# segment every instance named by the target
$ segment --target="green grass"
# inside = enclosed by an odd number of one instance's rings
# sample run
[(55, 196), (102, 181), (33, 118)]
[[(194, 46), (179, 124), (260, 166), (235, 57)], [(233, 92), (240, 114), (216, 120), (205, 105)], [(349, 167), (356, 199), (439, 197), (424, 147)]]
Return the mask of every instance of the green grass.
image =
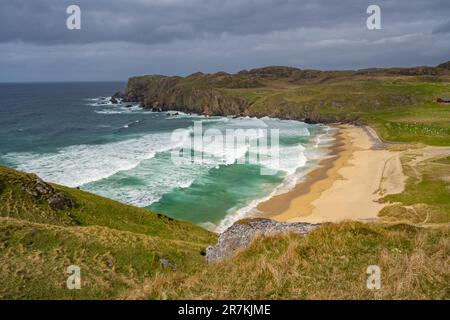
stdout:
[(367, 122), (375, 127), (384, 140), (392, 142), (415, 143), (421, 143), (429, 145), (446, 146), (450, 146), (450, 122), (449, 118), (450, 110), (450, 106), (433, 103), (427, 103), (417, 106), (399, 109), (400, 110), (380, 112), (366, 116)]
[[(158, 262), (161, 257), (175, 264), (180, 272), (191, 272), (205, 266), (204, 258), (200, 253), (204, 248), (204, 244), (172, 240), (100, 227), (65, 227), (34, 223), (8, 218), (0, 218), (0, 299), (103, 299), (119, 297), (122, 292), (135, 288), (145, 281), (162, 274), (169, 274), (174, 271)], [(67, 275), (66, 270), (69, 265), (76, 265), (81, 268), (82, 290), (68, 290), (66, 286)]]
[[(450, 299), (450, 293), (448, 285), (450, 279), (450, 241), (448, 228), (434, 229), (426, 229), (405, 225), (384, 225), (378, 224), (344, 223), (325, 226), (304, 237), (294, 235), (257, 239), (249, 249), (228, 260), (211, 265), (199, 272), (188, 276), (174, 274), (170, 277), (146, 283), (141, 290), (130, 292), (130, 297), (146, 298), (193, 299)], [(369, 265), (378, 265), (381, 269), (381, 290), (369, 290), (366, 285), (367, 277), (366, 270)]]
[[(77, 190), (55, 186), (57, 192), (62, 192), (77, 204), (69, 216), (65, 211), (51, 209), (45, 201), (24, 191), (23, 186), (32, 187), (36, 177), (0, 166), (0, 299), (104, 299), (127, 298), (162, 299), (309, 299), (449, 299), (450, 266), (449, 262), (450, 250), (449, 230), (446, 224), (423, 228), (405, 224), (395, 225), (376, 223), (364, 224), (352, 222), (326, 225), (305, 237), (290, 235), (256, 239), (250, 248), (227, 260), (208, 265), (203, 257), (206, 246), (217, 241), (215, 235), (188, 223), (176, 221), (155, 213), (135, 208)], [(430, 159), (437, 167), (424, 166), (420, 172), (422, 177), (418, 186), (408, 185), (406, 193), (391, 199), (405, 202), (414, 199), (430, 203), (438, 209), (448, 208), (448, 201), (441, 185), (428, 174), (442, 167), (444, 174), (450, 158)], [(368, 290), (366, 286), (368, 265), (379, 265), (382, 271), (382, 288), (378, 291)], [(67, 269), (71, 264), (81, 267), (81, 290), (66, 289)], [(176, 265), (177, 270), (164, 266), (159, 261), (163, 258)], [(73, 224), (74, 217), (78, 225)]]
[[(192, 272), (206, 265), (204, 254), (206, 247), (216, 242), (216, 235), (190, 223), (174, 220), (163, 215), (126, 205), (78, 190), (54, 185), (56, 192), (64, 194), (76, 204), (75, 208), (68, 210), (56, 210), (51, 208), (43, 197), (32, 195), (25, 191), (32, 189), (36, 180), (35, 176), (0, 166), (0, 299), (69, 299), (73, 298), (82, 299), (117, 298), (122, 292), (135, 288), (150, 278), (173, 272), (171, 268), (165, 267), (158, 260), (164, 258), (177, 266), (179, 272)], [(81, 266), (83, 290), (68, 290), (65, 285), (67, 277), (66, 268), (72, 264)]]
[[(37, 177), (0, 166), (0, 299), (109, 299), (113, 298), (264, 299), (335, 299), (450, 299), (450, 241), (448, 225), (450, 221), (450, 156), (427, 160), (418, 165), (409, 165), (415, 155), (408, 155), (403, 159), (404, 171), (409, 178), (404, 193), (386, 196), (383, 200), (392, 203), (379, 214), (385, 223), (346, 223), (324, 226), (306, 237), (289, 235), (256, 240), (251, 247), (232, 258), (212, 265), (207, 265), (203, 255), (207, 246), (217, 241), (217, 236), (190, 223), (171, 219), (161, 214), (129, 206), (75, 189), (54, 185), (56, 192), (73, 201), (76, 206), (68, 210), (56, 210), (51, 208), (44, 197), (25, 192), (34, 186)], [(412, 77), (381, 77), (374, 79), (334, 79), (312, 83), (263, 80), (261, 87), (255, 88), (256, 81), (243, 75), (231, 80), (228, 74), (215, 76), (195, 75), (184, 80), (159, 77), (145, 78), (154, 86), (161, 85), (163, 93), (176, 82), (176, 89), (183, 94), (181, 101), (204, 102), (212, 96), (202, 94), (217, 89), (224, 97), (245, 99), (248, 103), (247, 114), (297, 119), (308, 117), (317, 120), (354, 122), (373, 126), (385, 141), (450, 147), (450, 106), (433, 103), (438, 96), (450, 96), (450, 84), (446, 81), (425, 81)], [(374, 263), (382, 269), (382, 289), (374, 292), (366, 288), (366, 268)], [(82, 290), (74, 291), (66, 289), (66, 268), (73, 264), (80, 266), (82, 274)], [(137, 77), (134, 81), (137, 97), (147, 88)], [(160, 263), (161, 257), (177, 265), (176, 272)]]
[(75, 220), (76, 225), (87, 226), (94, 225), (149, 235), (155, 235), (167, 238), (181, 239), (195, 242), (214, 239), (209, 232), (188, 222), (179, 221), (151, 211), (130, 206), (76, 189), (53, 185), (57, 191), (61, 192), (74, 201), (77, 205), (73, 209), (64, 211), (51, 209), (47, 202), (42, 199), (33, 196), (24, 191), (27, 186), (32, 188), (35, 179), (34, 175), (26, 174), (4, 167), (0, 165), (0, 185), (4, 186), (0, 191), (0, 216), (21, 219), (39, 223), (56, 224), (64, 226), (72, 226)]
[(409, 163), (407, 156), (402, 160), (405, 173), (408, 177), (404, 191), (399, 194), (385, 196), (383, 200), (394, 204), (383, 209), (380, 213), (381, 218), (391, 220), (404, 220), (416, 223), (450, 223), (450, 161), (449, 157), (428, 160), (412, 167)]

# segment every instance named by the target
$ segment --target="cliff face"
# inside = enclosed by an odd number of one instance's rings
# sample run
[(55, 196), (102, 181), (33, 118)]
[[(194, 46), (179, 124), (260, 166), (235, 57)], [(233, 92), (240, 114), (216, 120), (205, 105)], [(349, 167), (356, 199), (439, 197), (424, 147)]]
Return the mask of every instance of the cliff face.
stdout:
[(134, 77), (129, 79), (125, 93), (116, 95), (126, 101), (139, 102), (143, 107), (157, 111), (177, 110), (189, 113), (196, 113), (208, 115), (232, 115), (269, 116), (290, 119), (304, 120), (312, 122), (360, 122), (361, 111), (369, 111), (414, 104), (430, 100), (425, 91), (404, 90), (398, 83), (442, 82), (450, 80), (449, 61), (436, 67), (397, 68), (381, 69), (376, 68), (353, 71), (332, 71), (304, 70), (288, 67), (269, 67), (241, 71), (235, 74), (220, 72), (213, 74), (196, 73), (186, 77), (154, 75)]
[(136, 101), (141, 103), (144, 107), (154, 109), (158, 111), (175, 110), (186, 112), (213, 115), (235, 115), (244, 113), (248, 105), (248, 101), (243, 98), (224, 95), (214, 87), (214, 84), (221, 85), (221, 83), (231, 86), (233, 85), (233, 79), (229, 79), (228, 75), (223, 76), (218, 75), (211, 78), (202, 74), (194, 74), (187, 78), (156, 76), (146, 76), (130, 78), (127, 87), (125, 94), (126, 101)]

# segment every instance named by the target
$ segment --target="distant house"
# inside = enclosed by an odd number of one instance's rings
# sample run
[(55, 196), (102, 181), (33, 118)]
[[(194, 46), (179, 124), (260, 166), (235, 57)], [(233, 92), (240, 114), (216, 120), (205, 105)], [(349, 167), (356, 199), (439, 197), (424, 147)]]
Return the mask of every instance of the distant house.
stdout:
[(450, 98), (439, 98), (435, 101), (438, 103), (449, 103), (450, 105)]

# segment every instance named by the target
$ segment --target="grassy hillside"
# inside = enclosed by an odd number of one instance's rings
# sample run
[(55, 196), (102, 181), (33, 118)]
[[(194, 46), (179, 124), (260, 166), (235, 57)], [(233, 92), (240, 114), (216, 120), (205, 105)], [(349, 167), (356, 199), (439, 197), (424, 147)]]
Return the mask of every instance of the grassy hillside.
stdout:
[[(131, 291), (125, 296), (130, 298), (215, 299), (383, 299), (450, 299), (450, 240), (448, 227), (434, 229), (420, 228), (403, 224), (389, 226), (378, 224), (345, 223), (323, 227), (304, 237), (293, 235), (260, 239), (256, 240), (250, 248), (231, 259), (211, 265), (201, 271), (191, 275), (172, 274), (168, 277), (160, 277), (149, 281), (139, 290)], [(368, 290), (366, 268), (371, 265), (378, 265), (381, 270), (381, 290)]]
[[(377, 223), (364, 224), (351, 222), (324, 226), (306, 237), (292, 235), (256, 239), (250, 248), (227, 260), (207, 265), (203, 256), (206, 245), (216, 243), (216, 236), (191, 224), (177, 221), (143, 210), (127, 206), (77, 190), (54, 186), (54, 190), (73, 202), (74, 208), (61, 210), (53, 209), (42, 196), (28, 194), (35, 185), (35, 176), (0, 167), (0, 298), (27, 299), (93, 299), (118, 298), (137, 299), (250, 299), (370, 299), (374, 298), (417, 299), (450, 299), (450, 256), (449, 217), (435, 216), (429, 222), (420, 220), (420, 226), (414, 226), (416, 217), (387, 215), (390, 219), (387, 224)], [(68, 290), (65, 285), (67, 277), (66, 268), (73, 264), (81, 267), (82, 290)], [(366, 288), (367, 277), (366, 270), (369, 265), (379, 265), (382, 272), (382, 289), (375, 291)], [(401, 201), (415, 197), (416, 190), (408, 188)], [(441, 165), (449, 165), (447, 158), (429, 160)], [(176, 265), (176, 270), (162, 264), (161, 257)], [(422, 196), (425, 203), (435, 189), (431, 189)], [(438, 210), (447, 206), (449, 202), (444, 199)], [(430, 183), (424, 175), (422, 183)], [(400, 217), (404, 224), (396, 224)]]
[(421, 82), (408, 79), (393, 80), (389, 79), (370, 79), (372, 80), (349, 81), (317, 85), (304, 85), (300, 88), (289, 89), (284, 92), (265, 92), (256, 98), (249, 108), (250, 112), (261, 116), (265, 114), (278, 117), (301, 118), (306, 114), (320, 122), (321, 118), (327, 121), (349, 121), (361, 124), (368, 124), (375, 128), (379, 134), (384, 140), (392, 142), (422, 143), (430, 145), (450, 145), (450, 107), (446, 105), (435, 103), (437, 97), (450, 95), (450, 83)]
[[(50, 206), (45, 196), (36, 192), (41, 185), (36, 176), (22, 173), (0, 166), (0, 298), (112, 298), (118, 296), (124, 289), (130, 289), (159, 274), (174, 272), (171, 267), (162, 265), (159, 259), (165, 259), (175, 265), (179, 272), (191, 272), (205, 266), (203, 255), (206, 247), (216, 241), (215, 235), (201, 228), (186, 222), (177, 221), (149, 211), (128, 206), (75, 189), (53, 186), (55, 194), (71, 200), (74, 208), (55, 209)], [(66, 268), (70, 265), (77, 265), (81, 267), (83, 289), (71, 291), (66, 288)]]

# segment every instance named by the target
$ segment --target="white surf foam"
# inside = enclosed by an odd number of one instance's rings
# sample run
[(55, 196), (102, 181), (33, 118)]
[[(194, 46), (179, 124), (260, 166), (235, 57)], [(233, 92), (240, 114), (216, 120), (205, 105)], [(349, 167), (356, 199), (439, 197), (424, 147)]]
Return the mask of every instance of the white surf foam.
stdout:
[(10, 153), (4, 156), (9, 161), (16, 164), (19, 169), (37, 174), (47, 181), (73, 187), (83, 185), (95, 181), (103, 179), (115, 174), (120, 171), (129, 170), (137, 166), (144, 160), (153, 158), (157, 152), (164, 152), (178, 147), (182, 144), (171, 142), (171, 133), (156, 133), (154, 134), (148, 134), (140, 137), (112, 143), (96, 145), (77, 145), (64, 148), (55, 153), (48, 154), (28, 153)]
[[(191, 186), (195, 179), (207, 173), (211, 166), (207, 166), (200, 164), (182, 163), (178, 166), (174, 166), (167, 155), (162, 155), (158, 157), (142, 161), (139, 165), (131, 170), (126, 171), (122, 171), (107, 179), (88, 184), (82, 187), (89, 191), (126, 203), (140, 207), (146, 207), (159, 200), (166, 194), (177, 188), (185, 189)], [(135, 179), (137, 178), (139, 182), (129, 183), (125, 182), (129, 179)]]
[(252, 200), (246, 205), (240, 208), (233, 208), (229, 210), (227, 215), (220, 221), (218, 225), (214, 225), (214, 230), (219, 233), (223, 232), (231, 226), (235, 222), (244, 218), (258, 213), (257, 206), (262, 203), (277, 195), (282, 194), (291, 190), (306, 177), (306, 175), (318, 165), (320, 159), (323, 159), (329, 152), (329, 147), (335, 140), (332, 135), (336, 132), (325, 126), (323, 134), (319, 134), (311, 143), (305, 146), (299, 145), (298, 146), (280, 147), (280, 165), (274, 167), (269, 159), (267, 163), (261, 163), (265, 166), (275, 170), (281, 170), (285, 172), (285, 176), (282, 183), (276, 187), (269, 195), (256, 199)]
[[(143, 109), (143, 108), (138, 105), (134, 105), (130, 107), (127, 107), (123, 105), (111, 105), (111, 106), (105, 109), (98, 110), (94, 110), (95, 113), (100, 114), (104, 114), (108, 115), (113, 114), (128, 114), (132, 113), (137, 114), (150, 114), (155, 112), (151, 112), (153, 111)], [(107, 105), (102, 105), (103, 107)]]

